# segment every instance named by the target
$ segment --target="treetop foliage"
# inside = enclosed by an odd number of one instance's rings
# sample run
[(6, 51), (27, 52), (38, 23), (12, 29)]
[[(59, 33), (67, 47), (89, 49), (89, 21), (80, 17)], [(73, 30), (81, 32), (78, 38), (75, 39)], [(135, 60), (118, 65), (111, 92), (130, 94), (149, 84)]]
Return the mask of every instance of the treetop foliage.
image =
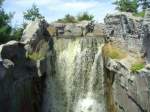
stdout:
[(94, 16), (89, 14), (87, 13), (89, 12), (82, 12), (84, 13), (80, 13), (77, 17), (78, 21), (87, 20), (91, 21), (92, 19), (93, 21)]
[(89, 14), (88, 12), (84, 12), (77, 15), (78, 16), (73, 16), (69, 14), (66, 14), (64, 18), (56, 20), (59, 22), (70, 23), (74, 23), (85, 20), (89, 21), (93, 20), (94, 16)]
[(10, 25), (12, 17), (13, 19), (13, 14), (11, 13), (6, 13), (4, 9), (3, 10), (2, 5), (4, 1), (5, 0), (0, 0), (0, 44), (4, 43), (11, 40), (19, 40), (21, 37), (23, 30), (22, 28), (12, 28)]
[(33, 4), (31, 9), (29, 9), (25, 12), (23, 14), (25, 19), (28, 20), (34, 21), (36, 18), (43, 19), (45, 17), (41, 15), (39, 11), (39, 8), (34, 4)]
[[(117, 0), (112, 4), (116, 5), (116, 9), (120, 11), (126, 12), (130, 12), (133, 13), (134, 16), (139, 16), (143, 17), (145, 12), (146, 7), (147, 8), (150, 8), (150, 0)], [(142, 9), (142, 11), (140, 10), (138, 9)]]
[(116, 6), (116, 9), (120, 11), (129, 12), (137, 12), (138, 5), (137, 0), (116, 0), (113, 4), (117, 5)]
[(144, 11), (146, 8), (150, 8), (150, 0), (138, 0), (138, 5), (141, 6)]

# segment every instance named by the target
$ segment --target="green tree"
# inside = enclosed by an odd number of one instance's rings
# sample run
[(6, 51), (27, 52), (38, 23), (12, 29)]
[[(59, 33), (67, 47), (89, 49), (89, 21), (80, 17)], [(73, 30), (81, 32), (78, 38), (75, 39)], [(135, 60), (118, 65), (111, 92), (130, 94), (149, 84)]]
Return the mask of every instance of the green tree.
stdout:
[(66, 14), (64, 18), (56, 20), (59, 22), (68, 23), (76, 23), (77, 21), (75, 17), (69, 14)]
[(116, 1), (112, 4), (116, 5), (116, 9), (120, 11), (128, 12), (132, 12), (136, 13), (137, 12), (138, 4), (137, 0), (118, 0)]
[(143, 10), (145, 10), (145, 9), (150, 7), (150, 0), (138, 0), (138, 5), (142, 7)]
[(2, 8), (2, 4), (4, 0), (0, 0), (0, 44), (7, 42), (10, 38), (11, 29), (12, 29), (10, 25), (11, 17), (12, 19), (12, 14), (9, 14), (5, 13), (4, 9)]
[(4, 0), (0, 0), (0, 7), (1, 7)]
[(35, 4), (33, 4), (31, 9), (29, 9), (25, 12), (23, 13), (24, 17), (26, 20), (30, 20), (34, 21), (36, 18), (43, 19), (44, 17), (40, 14), (39, 9)]
[(12, 29), (10, 37), (10, 40), (15, 40), (19, 41), (21, 38), (23, 33), (24, 27), (22, 25), (21, 27), (17, 27)]
[(94, 16), (87, 13), (88, 12), (82, 12), (84, 13), (80, 13), (77, 17), (77, 20), (80, 21), (86, 20), (90, 21), (93, 20)]

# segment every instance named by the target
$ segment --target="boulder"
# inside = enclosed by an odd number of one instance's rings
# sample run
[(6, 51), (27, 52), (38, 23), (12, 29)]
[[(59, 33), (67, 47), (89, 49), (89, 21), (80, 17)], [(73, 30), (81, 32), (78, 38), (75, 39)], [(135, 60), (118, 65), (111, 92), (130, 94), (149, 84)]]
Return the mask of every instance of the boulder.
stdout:
[(140, 37), (142, 26), (142, 18), (132, 16), (132, 14), (131, 13), (119, 12), (121, 13), (112, 14), (108, 14), (104, 19), (105, 24), (106, 28), (106, 32), (108, 36), (118, 37), (119, 39), (119, 37), (122, 38), (127, 38), (129, 33), (131, 35), (133, 36), (131, 37), (135, 37), (135, 35), (139, 35)]
[(29, 23), (23, 33), (23, 35), (21, 39), (21, 43), (24, 43), (25, 44), (25, 48), (30, 51), (34, 51), (35, 50), (37, 45), (39, 41), (43, 39), (47, 41), (49, 40), (51, 36), (50, 35), (47, 29), (49, 25), (48, 24), (45, 20), (41, 20), (37, 19), (36, 20)]
[(81, 27), (76, 25), (77, 24), (66, 24), (66, 26), (64, 30), (64, 36), (74, 36), (78, 37), (82, 36), (82, 31)]
[(0, 46), (0, 105), (0, 112), (40, 112), (41, 103), (42, 99), (42, 81), (40, 81), (44, 78), (42, 76), (46, 74), (46, 61), (45, 57), (38, 61), (39, 60), (33, 60), (29, 58), (28, 53), (39, 53), (44, 54), (53, 47), (49, 48), (49, 44), (52, 44), (52, 40), (47, 30), (47, 28), (48, 24), (43, 20), (37, 20), (32, 22), (31, 22), (24, 31), (22, 38), (19, 42), (17, 41), (11, 41), (5, 44), (1, 45)]
[[(129, 51), (134, 49), (134, 51), (140, 52), (142, 47), (143, 35), (142, 18), (138, 17), (134, 17), (131, 13), (119, 12), (121, 13), (112, 14), (108, 14), (105, 18), (104, 20), (105, 24), (105, 31), (109, 41), (110, 37), (115, 37), (114, 39), (121, 42), (119, 43), (122, 45), (123, 45), (125, 50)], [(107, 41), (107, 38), (106, 39)]]

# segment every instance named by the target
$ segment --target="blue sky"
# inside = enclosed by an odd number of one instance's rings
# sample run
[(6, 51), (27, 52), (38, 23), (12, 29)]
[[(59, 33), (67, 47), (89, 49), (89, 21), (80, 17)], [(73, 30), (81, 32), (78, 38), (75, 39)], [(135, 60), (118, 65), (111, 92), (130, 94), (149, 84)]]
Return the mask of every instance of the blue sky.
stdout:
[(103, 19), (107, 13), (111, 13), (115, 12), (115, 8), (113, 4), (112, 6), (112, 2), (115, 0), (5, 0), (4, 4), (3, 5), (4, 9), (8, 12), (15, 12), (14, 19), (13, 17), (12, 24), (14, 26), (16, 26), (20, 24), (24, 21), (23, 18), (23, 12), (30, 8), (32, 8), (31, 7), (33, 3), (37, 5), (39, 7), (40, 11), (40, 12), (44, 17), (45, 15), (45, 19), (49, 22), (56, 20), (60, 18), (63, 18), (65, 14), (77, 15), (78, 14), (81, 12), (82, 12), (86, 11), (95, 16), (95, 18), (94, 18), (96, 21), (103, 22)]

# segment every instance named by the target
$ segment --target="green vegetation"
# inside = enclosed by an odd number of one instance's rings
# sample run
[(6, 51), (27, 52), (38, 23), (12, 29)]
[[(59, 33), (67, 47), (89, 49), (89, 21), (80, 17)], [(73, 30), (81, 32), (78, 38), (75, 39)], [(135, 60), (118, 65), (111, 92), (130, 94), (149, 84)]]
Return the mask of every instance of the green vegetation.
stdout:
[(132, 64), (130, 69), (132, 73), (133, 71), (133, 73), (137, 72), (137, 71), (142, 69), (143, 67), (144, 69), (144, 63), (136, 63)]
[(27, 58), (31, 58), (30, 59), (35, 61), (44, 59), (47, 53), (47, 51), (49, 47), (47, 42), (43, 40), (42, 40), (37, 44), (36, 49), (36, 50), (31, 53), (27, 53), (26, 56)]
[(150, 1), (148, 0), (138, 0), (138, 5), (141, 6), (141, 7), (144, 11), (145, 9), (150, 7)]
[(9, 14), (6, 13), (2, 7), (2, 4), (4, 0), (0, 0), (0, 44), (7, 42), (9, 40), (11, 31), (12, 29), (10, 25), (9, 24), (12, 17), (12, 14), (11, 13)]
[(132, 12), (136, 13), (137, 12), (138, 4), (137, 0), (116, 0), (113, 4), (117, 5), (116, 6), (116, 9), (120, 11), (127, 12)]
[(90, 21), (93, 20), (94, 16), (89, 14), (87, 13), (89, 12), (82, 12), (84, 13), (80, 13), (77, 17), (77, 20), (80, 21), (86, 20)]
[(33, 4), (31, 9), (29, 9), (25, 12), (23, 14), (25, 19), (28, 20), (34, 21), (36, 18), (43, 19), (44, 17), (40, 14), (39, 9), (35, 4)]
[(19, 41), (20, 40), (23, 33), (24, 28), (23, 27), (19, 27), (12, 30), (11, 38), (9, 39), (14, 40), (12, 39)]
[(33, 52), (32, 54), (28, 54), (28, 57), (33, 60), (35, 61), (44, 59), (43, 53), (42, 55), (40, 52)]
[(133, 12), (133, 16), (140, 17), (144, 17), (145, 13), (146, 12), (140, 11), (142, 12), (134, 13)]
[(59, 22), (66, 23), (76, 23), (77, 21), (75, 17), (69, 14), (65, 15), (65, 17), (61, 19), (56, 20)]
[[(134, 16), (143, 17), (144, 17), (145, 9), (150, 7), (150, 1), (148, 0), (117, 0), (112, 4), (116, 5), (116, 9), (123, 12), (129, 12), (133, 13)], [(142, 11), (137, 10), (139, 9), (142, 9)]]
[[(7, 42), (11, 40), (20, 40), (21, 37), (24, 29), (26, 26), (25, 22), (22, 26), (13, 28), (10, 24), (12, 19), (14, 15), (15, 14), (10, 13), (6, 13), (2, 7), (4, 0), (0, 0), (0, 44), (6, 43)], [(39, 18), (40, 19), (44, 18), (39, 12), (39, 8), (36, 7), (36, 5), (32, 5), (32, 8), (27, 10), (28, 11), (24, 12), (24, 18), (27, 20), (35, 20), (35, 18)]]
[(94, 16), (89, 14), (88, 12), (84, 12), (82, 13), (81, 13), (76, 16), (74, 16), (69, 14), (65, 15), (65, 17), (61, 19), (56, 20), (59, 22), (66, 23), (74, 23), (85, 20), (89, 21), (93, 20)]
[(23, 27), (13, 28), (12, 27), (10, 24), (11, 22), (12, 17), (13, 19), (13, 14), (11, 13), (6, 13), (2, 7), (2, 5), (4, 1), (5, 0), (0, 0), (0, 44), (6, 43), (7, 41), (14, 40), (19, 40), (21, 37), (23, 31)]
[(122, 51), (119, 47), (113, 46), (112, 43), (108, 43), (104, 45), (106, 46), (103, 47), (103, 50), (104, 56), (108, 57), (112, 59), (122, 59), (126, 57), (126, 53)]

